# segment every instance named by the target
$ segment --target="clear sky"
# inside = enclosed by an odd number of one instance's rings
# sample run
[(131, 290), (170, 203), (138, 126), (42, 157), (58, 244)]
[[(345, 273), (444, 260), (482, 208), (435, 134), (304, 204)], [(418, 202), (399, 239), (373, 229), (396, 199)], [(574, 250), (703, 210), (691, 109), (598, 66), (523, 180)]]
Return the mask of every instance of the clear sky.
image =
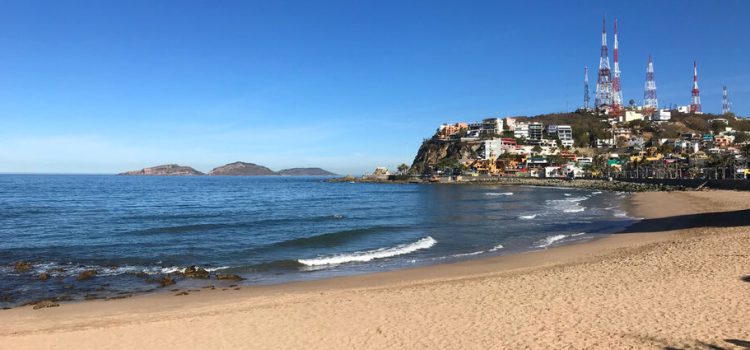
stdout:
[(653, 54), (660, 103), (689, 104), (693, 59), (697, 60), (704, 111), (721, 112), (721, 87), (727, 84), (736, 114), (750, 116), (750, 27), (746, 23), (750, 8), (749, 1), (466, 1), (150, 1), (16, 1), (0, 2), (0, 172), (112, 173), (166, 163), (189, 165), (203, 171), (235, 160), (254, 162), (278, 170), (285, 167), (318, 166), (340, 173), (360, 174), (380, 165), (394, 167), (403, 161), (410, 164), (422, 139), (431, 135), (440, 123), (477, 120), (489, 116), (527, 115), (572, 110), (582, 104), (583, 65), (589, 65), (592, 97), (598, 60), (602, 15), (606, 15), (609, 32), (615, 15), (620, 25), (620, 54), (624, 100), (642, 101), (647, 55)]

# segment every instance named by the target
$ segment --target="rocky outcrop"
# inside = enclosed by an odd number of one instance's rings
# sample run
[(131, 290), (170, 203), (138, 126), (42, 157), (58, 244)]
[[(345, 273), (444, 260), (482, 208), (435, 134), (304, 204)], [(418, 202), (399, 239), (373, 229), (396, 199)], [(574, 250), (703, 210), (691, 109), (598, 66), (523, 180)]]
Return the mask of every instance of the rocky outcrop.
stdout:
[(169, 164), (165, 165), (161, 165), (153, 167), (145, 168), (140, 170), (124, 172), (118, 175), (143, 176), (189, 176), (204, 175), (203, 173), (198, 171), (191, 167), (187, 166), (182, 166), (175, 164)]
[(78, 277), (77, 275), (77, 280), (80, 281), (87, 280), (92, 278), (97, 275), (97, 271), (95, 270), (87, 270), (79, 273)]
[(417, 173), (423, 173), (427, 168), (443, 165), (451, 165), (460, 161), (479, 158), (478, 151), (482, 144), (478, 143), (471, 143), (448, 140), (430, 139), (424, 141), (420, 147), (412, 165), (410, 172)]
[(34, 303), (33, 309), (38, 309), (54, 307), (58, 307), (60, 306), (59, 303), (49, 300), (42, 300), (44, 301), (40, 301), (35, 304)]
[(32, 264), (29, 262), (21, 261), (14, 263), (14, 268), (17, 272), (21, 273), (26, 272), (32, 268)]
[(209, 175), (234, 176), (256, 176), (277, 175), (277, 173), (266, 167), (252, 163), (247, 163), (239, 161), (215, 168), (209, 172)]
[(217, 280), (229, 280), (236, 281), (243, 280), (245, 279), (235, 274), (217, 274), (216, 277)]
[(284, 169), (277, 172), (278, 175), (289, 176), (331, 176), (336, 174), (320, 168), (292, 168), (288, 169)]
[(183, 273), (186, 278), (203, 279), (208, 279), (210, 275), (208, 271), (203, 268), (192, 266), (188, 266)]

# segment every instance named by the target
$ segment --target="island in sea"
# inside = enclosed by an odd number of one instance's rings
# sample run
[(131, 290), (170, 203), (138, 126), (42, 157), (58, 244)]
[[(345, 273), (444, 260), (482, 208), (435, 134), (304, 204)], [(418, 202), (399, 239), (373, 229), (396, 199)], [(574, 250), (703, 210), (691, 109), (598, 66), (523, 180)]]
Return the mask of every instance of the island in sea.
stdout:
[(203, 175), (218, 176), (332, 176), (337, 174), (317, 167), (301, 168), (291, 168), (278, 171), (274, 171), (267, 167), (252, 163), (237, 161), (213, 169), (207, 174), (201, 172), (191, 167), (174, 164), (159, 165), (138, 170), (129, 171), (121, 173), (118, 175), (139, 176), (199, 176)]

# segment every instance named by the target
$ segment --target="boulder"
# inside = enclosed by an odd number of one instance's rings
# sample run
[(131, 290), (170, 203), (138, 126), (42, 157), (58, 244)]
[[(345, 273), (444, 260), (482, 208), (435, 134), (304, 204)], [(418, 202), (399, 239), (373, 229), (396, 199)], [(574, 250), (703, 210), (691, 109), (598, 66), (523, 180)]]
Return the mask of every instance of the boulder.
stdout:
[(14, 266), (15, 270), (20, 273), (26, 272), (32, 268), (32, 264), (30, 262), (20, 261), (18, 262), (16, 262)]
[(79, 273), (78, 277), (77, 275), (77, 280), (80, 281), (87, 280), (92, 278), (97, 275), (97, 271), (95, 270), (87, 270)]
[(208, 271), (202, 268), (193, 266), (190, 266), (185, 269), (184, 273), (185, 277), (189, 278), (200, 279), (208, 279), (210, 275)]
[(217, 280), (227, 280), (236, 281), (243, 280), (245, 279), (235, 274), (217, 274), (216, 277)]
[(40, 301), (35, 304), (34, 303), (33, 309), (37, 309), (55, 307), (57, 307), (61, 306), (57, 303), (51, 300), (42, 300), (44, 301)]
[(50, 276), (49, 275), (48, 273), (44, 272), (39, 275), (39, 280), (44, 281), (48, 280)]
[(157, 280), (161, 287), (164, 287), (175, 284), (176, 283), (174, 279), (170, 276), (165, 276), (160, 279)]

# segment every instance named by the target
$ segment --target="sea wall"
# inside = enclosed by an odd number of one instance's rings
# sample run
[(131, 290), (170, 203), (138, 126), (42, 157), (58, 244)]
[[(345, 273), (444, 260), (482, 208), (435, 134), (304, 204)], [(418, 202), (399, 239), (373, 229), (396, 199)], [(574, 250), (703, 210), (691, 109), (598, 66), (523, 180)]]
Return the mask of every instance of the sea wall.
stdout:
[(719, 180), (689, 179), (618, 179), (619, 181), (631, 183), (680, 187), (691, 188), (696, 188), (706, 182), (705, 188), (716, 189), (750, 191), (750, 180), (744, 180), (740, 179), (736, 180), (731, 179)]

